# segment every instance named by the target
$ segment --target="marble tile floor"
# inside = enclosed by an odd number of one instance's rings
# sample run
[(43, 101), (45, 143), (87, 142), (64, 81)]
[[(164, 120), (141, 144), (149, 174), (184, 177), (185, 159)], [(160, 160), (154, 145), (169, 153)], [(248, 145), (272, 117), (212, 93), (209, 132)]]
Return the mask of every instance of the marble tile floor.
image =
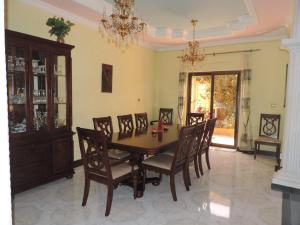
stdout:
[(249, 225), (281, 225), (282, 193), (271, 190), (271, 181), (274, 170), (275, 161), (272, 157), (258, 156), (257, 160), (253, 160), (253, 156), (237, 152), (211, 151), (211, 162), (212, 170), (208, 171), (205, 163), (205, 174), (198, 180), (191, 165), (190, 169), (192, 181), (190, 192), (185, 191), (181, 172), (176, 177), (176, 187), (178, 202), (173, 202), (171, 195), (168, 177), (164, 176), (161, 184), (157, 187), (147, 184), (144, 197), (134, 200), (131, 187), (121, 186), (114, 191), (114, 195), (111, 212), (109, 217), (104, 216), (106, 200), (106, 186), (92, 182), (88, 201), (86, 207), (81, 206), (83, 191), (84, 175), (82, 167), (76, 168), (73, 180), (62, 179), (16, 195), (14, 201), (14, 214), (15, 225), (147, 225)]

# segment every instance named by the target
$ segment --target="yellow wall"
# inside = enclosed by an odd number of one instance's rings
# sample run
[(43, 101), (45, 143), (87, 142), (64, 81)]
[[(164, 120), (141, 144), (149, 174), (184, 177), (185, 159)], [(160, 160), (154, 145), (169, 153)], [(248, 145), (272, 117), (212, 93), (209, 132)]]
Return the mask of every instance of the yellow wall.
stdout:
[[(73, 87), (73, 131), (78, 126), (92, 128), (92, 118), (111, 115), (113, 119), (114, 130), (118, 130), (116, 115), (140, 112), (147, 112), (152, 119), (153, 100), (154, 94), (154, 50), (137, 47), (131, 47), (123, 53), (105, 40), (102, 39), (97, 31), (76, 23), (72, 28), (70, 35), (66, 37), (65, 42), (76, 46), (72, 52), (73, 66), (73, 79), (72, 83)], [(17, 31), (46, 38), (51, 39), (48, 33), (49, 28), (45, 24), (47, 19), (53, 15), (40, 9), (25, 4), (17, 0), (8, 0), (6, 6), (6, 28)], [(113, 94), (101, 93), (101, 85), (100, 76), (102, 63), (113, 65)], [(74, 136), (75, 160), (80, 158), (77, 136)]]
[[(102, 39), (97, 31), (76, 23), (65, 42), (76, 46), (72, 52), (73, 64), (73, 131), (76, 126), (87, 127), (92, 127), (91, 117), (112, 115), (114, 127), (117, 131), (116, 115), (139, 112), (147, 112), (150, 118), (156, 118), (159, 107), (172, 107), (176, 113), (178, 90), (178, 74), (180, 70), (180, 64), (177, 58), (181, 53), (180, 51), (156, 52), (152, 50), (138, 47), (131, 47), (124, 53)], [(254, 136), (258, 133), (259, 114), (263, 112), (268, 113), (278, 113), (283, 116), (284, 110), (283, 106), (285, 75), (285, 66), (288, 60), (288, 53), (279, 49), (280, 44), (277, 40), (268, 42), (262, 42), (212, 47), (206, 49), (206, 53), (260, 48), (261, 51), (251, 54), (250, 61), (250, 67), (253, 71), (252, 90), (252, 124)], [(6, 28), (50, 39), (48, 32), (49, 28), (45, 25), (46, 19), (55, 15), (23, 3), (18, 0), (6, 0)], [(229, 54), (231, 55), (213, 56), (207, 58), (199, 71), (243, 70), (244, 66), (244, 54)], [(100, 76), (102, 63), (113, 64), (113, 93), (109, 94), (100, 92), (101, 83)], [(76, 135), (74, 139), (75, 153), (75, 159), (79, 159), (78, 141)], [(271, 104), (276, 104), (276, 108), (271, 108)]]
[[(280, 41), (269, 41), (267, 42), (261, 42), (211, 47), (206, 49), (206, 53), (233, 51), (252, 49), (261, 49), (261, 51), (251, 53), (249, 59), (249, 65), (252, 70), (252, 81), (251, 94), (252, 100), (251, 104), (252, 116), (252, 126), (254, 137), (258, 135), (260, 113), (272, 113), (284, 115), (284, 109), (283, 105), (284, 99), (284, 91), (286, 68), (288, 61), (288, 53), (280, 48)], [(155, 107), (157, 112), (159, 107), (169, 107), (177, 109), (178, 83), (178, 74), (180, 70), (180, 65), (178, 57), (183, 53), (180, 51), (169, 51), (167, 52), (156, 52), (155, 57), (156, 64), (155, 73), (156, 77), (155, 100), (156, 98)], [(220, 71), (241, 70), (245, 68), (245, 53), (239, 53), (237, 54), (228, 54), (224, 55), (208, 56), (197, 71), (201, 72), (210, 71)], [(276, 104), (275, 108), (271, 108), (271, 104)], [(281, 128), (283, 128), (283, 119), (281, 123)]]

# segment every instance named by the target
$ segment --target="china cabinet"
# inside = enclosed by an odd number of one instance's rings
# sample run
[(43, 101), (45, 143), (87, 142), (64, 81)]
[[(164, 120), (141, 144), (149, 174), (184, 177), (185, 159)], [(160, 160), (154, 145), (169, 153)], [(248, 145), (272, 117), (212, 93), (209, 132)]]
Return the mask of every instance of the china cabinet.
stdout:
[(6, 30), (6, 52), (7, 74), (8, 112), (10, 139), (10, 156), (13, 194), (62, 177), (72, 177), (73, 173), (72, 165), (73, 159), (73, 145), (72, 118), (71, 55), (71, 51), (75, 46), (60, 43), (17, 32)]

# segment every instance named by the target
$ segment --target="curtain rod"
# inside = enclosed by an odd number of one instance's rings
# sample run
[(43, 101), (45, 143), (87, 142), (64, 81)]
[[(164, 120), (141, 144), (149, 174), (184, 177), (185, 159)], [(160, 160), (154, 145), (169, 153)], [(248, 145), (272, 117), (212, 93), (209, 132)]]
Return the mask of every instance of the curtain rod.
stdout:
[(223, 52), (214, 53), (216, 52), (212, 53), (204, 54), (207, 56), (213, 56), (225, 54), (229, 54), (240, 53), (250, 53), (259, 51), (262, 49), (250, 49), (248, 50), (231, 51)]

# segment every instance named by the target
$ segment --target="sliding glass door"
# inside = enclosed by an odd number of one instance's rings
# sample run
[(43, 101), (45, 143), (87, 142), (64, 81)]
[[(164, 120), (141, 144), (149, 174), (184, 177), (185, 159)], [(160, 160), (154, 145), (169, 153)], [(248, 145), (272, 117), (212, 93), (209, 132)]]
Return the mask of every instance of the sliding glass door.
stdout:
[(193, 73), (189, 74), (188, 103), (188, 112), (199, 113), (204, 113), (206, 119), (216, 117), (217, 119), (216, 125), (212, 141), (213, 144), (226, 147), (236, 147), (237, 141), (238, 113), (239, 76), (241, 72), (237, 71), (232, 71), (228, 72), (220, 72), (198, 73)]

